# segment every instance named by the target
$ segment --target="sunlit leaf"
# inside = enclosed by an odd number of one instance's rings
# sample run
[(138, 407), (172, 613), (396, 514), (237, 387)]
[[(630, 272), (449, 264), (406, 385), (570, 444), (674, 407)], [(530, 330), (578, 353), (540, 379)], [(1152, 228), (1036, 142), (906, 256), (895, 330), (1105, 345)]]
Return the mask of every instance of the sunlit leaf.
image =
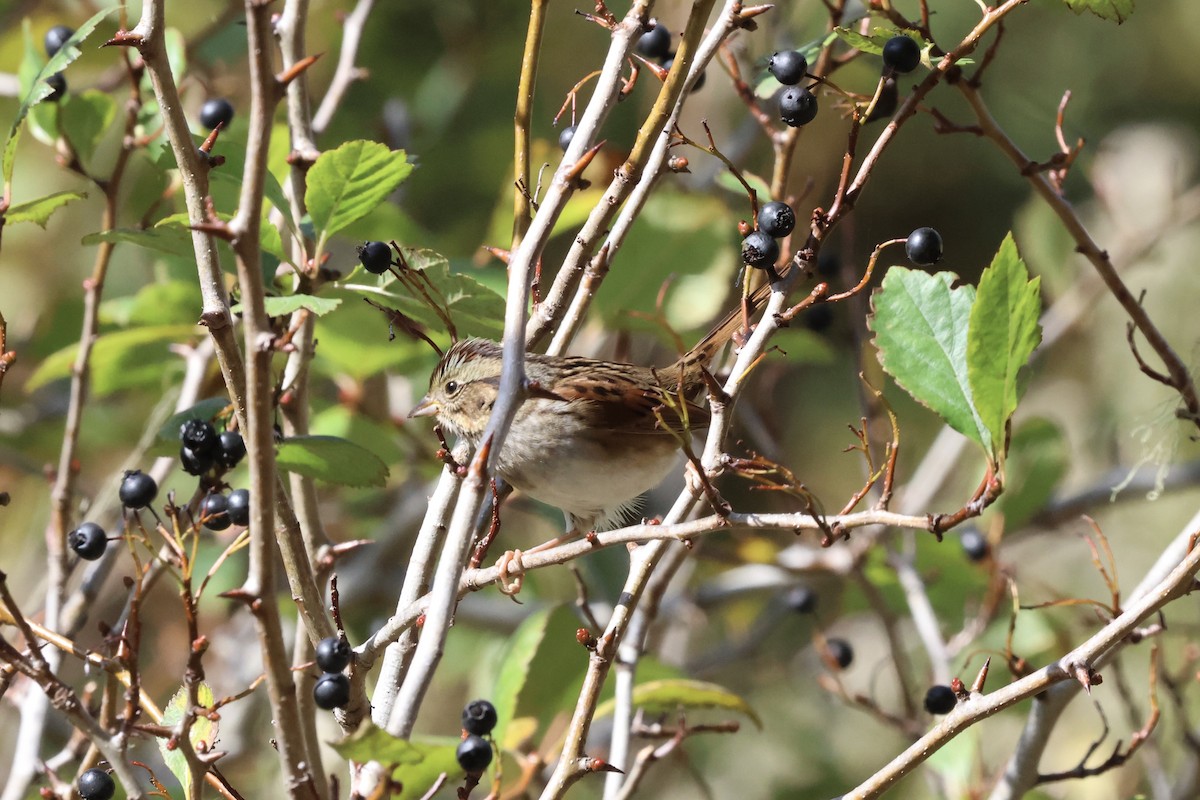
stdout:
[[(277, 228), (269, 221), (267, 212), (264, 211), (262, 222), (260, 226), (260, 244), (264, 253), (272, 255), (279, 261), (289, 260), (283, 250), (281, 237)], [(187, 212), (181, 212), (167, 216), (154, 224), (156, 229), (175, 228), (185, 231), (188, 246), (188, 254), (192, 253), (190, 219)], [(234, 216), (226, 212), (217, 212), (217, 218), (222, 221), (227, 222)]]
[[(451, 271), (448, 261), (442, 256), (430, 250), (411, 250), (405, 247), (404, 252), (410, 267), (421, 272), (428, 282), (424, 287), (432, 299), (447, 310), (460, 336), (479, 336), (497, 338), (502, 334), (505, 302), (503, 297), (466, 274)], [(346, 287), (379, 304), (399, 311), (435, 331), (443, 331), (445, 326), (427, 301), (387, 274), (380, 288), (359, 284), (350, 285)]]
[[(514, 746), (530, 730), (545, 725), (558, 710), (560, 697), (568, 685), (574, 685), (586, 666), (586, 659), (576, 657), (580, 651), (574, 634), (579, 626), (578, 620), (568, 607), (559, 606), (536, 612), (526, 618), (509, 638), (490, 698), (497, 709), (498, 723), (495, 735), (503, 747)], [(513, 735), (507, 735), (511, 725)]]
[(13, 205), (3, 216), (5, 225), (26, 222), (33, 222), (44, 229), (49, 218), (56, 210), (76, 200), (86, 198), (88, 193), (80, 191), (61, 191), (35, 200)]
[(387, 198), (413, 170), (404, 151), (393, 151), (378, 142), (356, 140), (344, 143), (335, 149), (323, 152), (307, 173), (306, 204), (315, 228), (324, 239), (364, 216)]
[[(641, 683), (634, 687), (632, 697), (634, 707), (653, 712), (669, 713), (682, 709), (719, 709), (736, 712), (748, 716), (761, 730), (762, 720), (743, 698), (719, 685), (704, 681), (681, 679), (665, 679)], [(597, 707), (596, 717), (612, 714), (616, 701), (610, 700)]]
[(178, 227), (167, 227), (163, 228), (141, 229), (120, 228), (88, 234), (82, 240), (83, 245), (95, 245), (101, 242), (128, 243), (154, 251), (184, 258), (192, 257), (194, 253), (190, 234), (186, 229)]
[[(168, 767), (185, 789), (185, 795), (191, 795), (190, 791), (192, 776), (185, 757), (178, 747), (169, 748), (167, 738), (156, 738), (161, 755)], [(205, 752), (212, 750), (218, 734), (218, 722), (198, 713), (189, 729), (188, 738), (196, 752)], [(162, 725), (169, 728), (176, 726), (183, 720), (188, 708), (188, 695), (186, 687), (180, 687), (173, 696), (163, 711)], [(211, 687), (202, 681), (197, 688), (197, 706), (201, 708), (213, 706), (214, 696)]]
[[(99, 398), (115, 391), (136, 386), (162, 383), (166, 366), (179, 358), (171, 353), (171, 346), (192, 339), (199, 331), (195, 325), (172, 325), (168, 326), (141, 327), (104, 334), (96, 340), (91, 353), (91, 392)], [(32, 391), (51, 381), (69, 376), (79, 345), (73, 344), (53, 354), (44, 360), (26, 382), (26, 391)]]
[(968, 327), (975, 291), (972, 286), (953, 287), (958, 276), (947, 272), (932, 274), (893, 266), (872, 296), (873, 315), (868, 319), (883, 368), (915, 399), (933, 410), (953, 428), (979, 443), (989, 454), (993, 453), (991, 435), (974, 408), (968, 376), (967, 355)]
[(1028, 271), (1018, 252), (1011, 233), (1003, 241), (991, 264), (982, 274), (971, 311), (967, 347), (968, 374), (973, 402), (980, 419), (990, 432), (993, 443), (1003, 443), (1008, 420), (1016, 409), (1019, 396), (1018, 376), (1042, 337), (1038, 320), (1041, 310), (1039, 278), (1029, 279)]
[[(342, 301), (338, 298), (319, 297), (305, 294), (268, 297), (264, 298), (264, 305), (267, 315), (271, 317), (282, 316), (293, 313), (302, 308), (306, 309), (318, 316), (322, 316), (332, 311), (340, 305)], [(241, 304), (237, 304), (231, 309), (235, 314), (241, 310)]]
[(1116, 22), (1120, 24), (1130, 17), (1134, 10), (1135, 0), (1062, 0), (1065, 4), (1077, 14), (1089, 12), (1104, 19)]
[(464, 774), (456, 759), (457, 738), (420, 736), (407, 740), (400, 739), (366, 722), (358, 731), (340, 742), (331, 743), (332, 748), (346, 759), (362, 763), (373, 761), (393, 768), (392, 779), (403, 786), (397, 797), (401, 800), (416, 800), (426, 795), (444, 773), (451, 782), (461, 780)]

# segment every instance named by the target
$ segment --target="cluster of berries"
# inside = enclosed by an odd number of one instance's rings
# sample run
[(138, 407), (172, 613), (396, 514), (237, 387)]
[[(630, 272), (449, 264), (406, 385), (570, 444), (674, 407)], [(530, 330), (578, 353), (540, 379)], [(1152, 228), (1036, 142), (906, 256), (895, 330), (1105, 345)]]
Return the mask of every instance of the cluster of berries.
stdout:
[[(180, 432), (180, 463), (187, 473), (200, 477), (220, 474), (236, 466), (246, 454), (245, 442), (239, 432), (227, 430), (218, 435), (212, 424), (205, 420), (191, 419), (182, 424)], [(214, 531), (224, 530), (232, 524), (245, 525), (249, 524), (249, 492), (245, 489), (237, 489), (227, 495), (217, 491), (211, 491), (202, 499), (200, 507), (200, 518), (205, 527)]]
[[(226, 431), (218, 436), (210, 422), (191, 418), (180, 429), (180, 460), (185, 472), (199, 476), (223, 473), (237, 465), (246, 454), (245, 442), (236, 431)], [(200, 522), (209, 530), (220, 531), (233, 525), (249, 525), (250, 498), (248, 489), (238, 489), (225, 494), (213, 490), (202, 499), (199, 509)], [(118, 493), (124, 508), (137, 510), (148, 507), (157, 496), (158, 486), (153, 477), (139, 470), (125, 472)], [(82, 559), (92, 561), (102, 557), (108, 544), (107, 532), (98, 524), (90, 521), (81, 524), (67, 535), (67, 545)]]
[[(666, 27), (653, 19), (650, 28), (639, 39), (636, 46), (637, 51), (646, 58), (656, 60), (663, 69), (669, 72), (673, 65), (676, 53), (672, 50), (672, 34)], [(697, 91), (704, 85), (706, 78), (706, 73), (702, 71), (691, 88), (691, 91)]]
[(796, 223), (795, 211), (787, 204), (780, 201), (769, 201), (760, 208), (756, 218), (756, 228), (744, 237), (741, 248), (741, 257), (747, 265), (761, 269), (770, 269), (780, 257), (780, 248), (777, 239), (785, 237), (792, 232)]
[(455, 751), (459, 765), (469, 774), (478, 775), (491, 763), (493, 756), (492, 746), (485, 737), (495, 728), (498, 718), (494, 705), (489, 701), (481, 699), (467, 703), (462, 713), (462, 725), (465, 735)]
[(315, 659), (318, 666), (324, 673), (313, 686), (313, 697), (316, 705), (325, 710), (331, 710), (345, 706), (350, 698), (350, 682), (344, 671), (350, 663), (353, 653), (348, 641), (341, 637), (328, 637), (318, 642), (315, 651)]
[(781, 121), (791, 127), (798, 127), (810, 123), (818, 113), (818, 100), (810, 89), (797, 86), (807, 75), (808, 62), (804, 55), (797, 51), (779, 51), (772, 55), (768, 65), (768, 71), (782, 84), (786, 87), (779, 95), (778, 108)]

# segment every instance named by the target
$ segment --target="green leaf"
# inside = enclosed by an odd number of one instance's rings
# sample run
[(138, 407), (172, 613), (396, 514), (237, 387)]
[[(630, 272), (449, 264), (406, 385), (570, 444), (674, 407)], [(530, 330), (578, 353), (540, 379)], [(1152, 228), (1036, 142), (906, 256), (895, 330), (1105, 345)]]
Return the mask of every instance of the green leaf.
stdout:
[(495, 737), (502, 747), (511, 747), (537, 730), (544, 727), (559, 710), (559, 699), (568, 685), (575, 686), (586, 665), (582, 657), (572, 659), (572, 653), (580, 653), (574, 635), (580, 624), (570, 607), (558, 606), (535, 612), (524, 620), (508, 640), (490, 697), (497, 710), (498, 722)]
[(405, 458), (412, 455), (412, 443), (396, 435), (394, 427), (384, 421), (379, 421), (345, 405), (339, 404), (328, 407), (312, 417), (310, 428), (311, 434), (341, 437), (362, 445), (372, 450), (391, 467), (403, 464), (402, 469), (409, 469), (416, 466)]
[(306, 204), (314, 225), (322, 241), (368, 213), (387, 198), (413, 170), (404, 151), (393, 151), (381, 143), (362, 140), (355, 140), (343, 144), (334, 150), (322, 153), (307, 173)]
[(460, 739), (448, 737), (417, 736), (409, 740), (399, 739), (367, 722), (350, 736), (340, 742), (330, 744), (343, 758), (362, 763), (374, 761), (394, 768), (392, 778), (404, 786), (398, 797), (402, 800), (415, 800), (424, 796), (443, 773), (453, 783), (462, 779), (464, 772), (457, 762), (456, 751)]
[[(633, 690), (632, 699), (635, 707), (654, 712), (670, 713), (678, 709), (715, 708), (746, 714), (761, 730), (763, 722), (743, 698), (719, 685), (703, 681), (683, 679), (665, 679), (638, 684)], [(612, 714), (616, 702), (610, 699), (596, 708), (596, 717)]]
[(1006, 236), (991, 264), (982, 274), (971, 311), (967, 347), (967, 362), (971, 393), (978, 416), (989, 431), (996, 450), (1001, 450), (1008, 420), (1015, 411), (1019, 397), (1018, 374), (1042, 338), (1038, 320), (1041, 310), (1040, 279), (1029, 280), (1027, 267), (1021, 259), (1011, 233)]
[(80, 191), (61, 191), (41, 198), (12, 206), (3, 216), (4, 224), (14, 224), (24, 222), (31, 222), (35, 223), (44, 229), (49, 218), (56, 210), (76, 200), (86, 198), (88, 193)]
[(93, 89), (76, 94), (71, 94), (60, 102), (59, 126), (61, 131), (66, 137), (85, 163), (90, 160), (100, 139), (111, 124), (116, 114), (116, 101), (107, 94)]
[[(260, 226), (260, 245), (264, 253), (268, 253), (280, 261), (291, 261), (283, 251), (282, 240), (278, 230), (269, 220), (268, 213), (264, 211), (263, 217)], [(163, 218), (155, 223), (155, 228), (177, 228), (185, 232), (189, 247), (188, 254), (192, 253), (190, 220), (188, 212), (179, 212)], [(217, 212), (217, 218), (226, 222), (232, 219), (233, 215), (226, 212)], [(268, 273), (263, 274), (269, 286), (274, 272), (274, 268)]]
[(840, 39), (853, 48), (869, 54), (881, 55), (883, 47), (887, 40), (886, 38), (864, 36), (853, 29), (842, 27), (836, 27), (833, 32)]
[(883, 49), (888, 40), (898, 35), (907, 35), (919, 44), (924, 53), (931, 44), (924, 40), (916, 30), (899, 30), (894, 28), (878, 27), (873, 28), (871, 34), (867, 36), (849, 28), (837, 27), (833, 32), (836, 36), (851, 46), (865, 53), (876, 55), (882, 55)]
[[(194, 749), (200, 752), (206, 752), (213, 749), (218, 733), (218, 722), (198, 714), (189, 729), (188, 737)], [(157, 738), (158, 746), (165, 763), (183, 786), (185, 795), (190, 796), (191, 777), (186, 758), (178, 748), (168, 748), (166, 738)], [(162, 726), (174, 727), (182, 721), (188, 708), (188, 696), (187, 689), (181, 686), (175, 693), (163, 711)], [(211, 707), (214, 703), (214, 696), (211, 687), (205, 682), (201, 682), (197, 688), (197, 707)]]
[[(79, 27), (48, 62), (38, 68), (36, 64), (39, 59), (31, 32), (30, 22), (27, 17), (24, 23), (26, 47), (26, 57), (21, 66), (22, 86), (25, 93), (17, 114), (12, 123), (3, 154), (2, 169), (4, 183), (11, 183), (15, 161), (15, 155), (21, 126), (30, 110), (53, 92), (45, 82), (45, 78), (61, 71), (81, 55), (80, 45), (106, 17), (110, 16), (123, 6), (113, 5), (97, 13)], [(26, 83), (26, 74), (33, 72), (30, 80)]]
[(180, 430), (183, 424), (189, 420), (197, 419), (211, 422), (218, 414), (229, 406), (231, 401), (226, 397), (212, 397), (200, 401), (189, 408), (176, 413), (166, 420), (157, 432), (155, 445), (170, 445), (168, 452), (178, 451)]
[(968, 327), (975, 291), (972, 286), (952, 287), (958, 276), (945, 271), (933, 275), (893, 265), (872, 297), (873, 312), (869, 322), (882, 366), (914, 399), (930, 408), (952, 427), (980, 444), (991, 456), (994, 452), (989, 431), (979, 418), (973, 404), (967, 366)]
[[(268, 297), (264, 298), (264, 304), (266, 312), (269, 317), (278, 317), (293, 313), (301, 308), (307, 309), (318, 316), (322, 316), (332, 311), (342, 303), (341, 298), (329, 298), (303, 294)], [(232, 314), (242, 311), (240, 302), (231, 309)]]
[(177, 280), (148, 284), (138, 291), (128, 311), (128, 324), (134, 325), (196, 324), (203, 312), (203, 299), (199, 286), (196, 281)]
[[(411, 268), (421, 272), (432, 285), (432, 290), (426, 284), (426, 289), (436, 301), (447, 309), (460, 336), (479, 336), (497, 338), (502, 334), (505, 300), (501, 295), (466, 274), (451, 272), (448, 260), (431, 250), (402, 248)], [(444, 324), (424, 300), (412, 293), (388, 272), (380, 289), (364, 285), (350, 285), (346, 287), (382, 305), (399, 311), (434, 330), (444, 330)]]
[(1062, 432), (1056, 424), (1044, 418), (1032, 418), (1015, 427), (1007, 460), (1007, 473), (1020, 478), (1008, 483), (997, 504), (998, 509), (1004, 513), (1006, 529), (1017, 530), (1022, 527), (1035, 515), (1042, 511), (1055, 492), (1068, 467), (1068, 448)]
[(168, 58), (168, 65), (177, 87), (185, 75), (187, 64), (187, 43), (182, 32), (176, 28), (168, 27), (164, 32), (164, 43)]
[[(922, 38), (918, 32), (912, 29), (900, 30), (892, 28), (878, 27), (873, 28), (871, 34), (867, 36), (848, 28), (839, 27), (834, 29), (834, 34), (854, 48), (868, 54), (875, 55), (882, 55), (883, 49), (888, 40), (898, 35), (905, 35), (917, 42), (921, 49), (921, 61), (927, 67), (931, 67), (930, 51), (932, 44)], [(962, 64), (974, 63), (968, 59), (960, 59), (955, 63)]]
[(334, 750), (347, 759), (360, 762), (375, 761), (389, 765), (413, 764), (420, 763), (426, 756), (424, 749), (411, 741), (398, 738), (368, 722), (344, 740), (330, 744)]
[[(269, 212), (264, 206), (263, 217), (260, 226), (260, 244), (264, 252), (269, 253), (281, 262), (291, 263), (291, 257), (284, 252), (281, 235), (275, 225), (269, 221)], [(265, 175), (264, 194), (276, 208), (280, 209), (290, 231), (292, 227), (289, 206), (273, 176), (268, 173)], [(230, 170), (232, 164), (228, 162), (209, 173), (211, 181), (240, 187), (242, 180), (241, 173)], [(173, 215), (156, 224), (161, 225), (171, 219), (171, 224), (180, 224), (186, 227), (190, 223), (186, 213)], [(219, 212), (218, 217), (226, 221), (233, 218), (231, 213)]]
[(383, 314), (367, 305), (358, 295), (342, 290), (335, 290), (328, 293), (334, 296), (343, 296), (352, 300), (333, 313), (317, 319), (315, 334), (317, 341), (314, 363), (324, 374), (332, 376), (347, 375), (359, 381), (388, 368), (409, 372), (423, 367), (427, 370), (432, 370), (434, 359), (431, 349), (424, 343), (399, 335), (393, 340), (389, 340), (388, 323)]
[[(172, 359), (171, 346), (194, 337), (198, 331), (195, 325), (172, 325), (168, 326), (142, 327), (105, 334), (97, 339), (91, 352), (91, 393), (97, 397), (102, 397), (121, 389), (142, 385), (161, 383), (164, 377), (164, 366)], [(51, 381), (69, 376), (76, 356), (78, 345), (73, 344), (51, 355), (41, 363), (26, 383), (26, 391), (31, 392)]]
[(1135, 0), (1063, 0), (1068, 7), (1077, 14), (1088, 12), (1107, 20), (1114, 21), (1121, 25), (1134, 12)]
[(188, 258), (194, 255), (190, 234), (186, 229), (175, 227), (156, 228), (146, 230), (140, 229), (121, 228), (89, 234), (83, 238), (81, 243), (85, 245), (95, 245), (105, 241), (117, 243), (127, 243), (177, 257)]
[(280, 469), (335, 484), (360, 487), (367, 486), (385, 486), (388, 475), (388, 467), (381, 459), (368, 449), (344, 439), (326, 436), (299, 436), (289, 438), (279, 444), (277, 451), (277, 463)]
[[(667, 322), (679, 329), (699, 327), (720, 313), (733, 278), (739, 241), (727, 225), (728, 207), (720, 198), (665, 190), (651, 196), (637, 222), (630, 230), (618, 260), (594, 300), (593, 307), (607, 324), (623, 328), (658, 329), (656, 325), (638, 319), (636, 315), (655, 316), (657, 309), (657, 297), (665, 282), (671, 282), (667, 300)], [(674, 304), (673, 295), (686, 292), (688, 283), (707, 284), (708, 291), (692, 295), (686, 305)]]

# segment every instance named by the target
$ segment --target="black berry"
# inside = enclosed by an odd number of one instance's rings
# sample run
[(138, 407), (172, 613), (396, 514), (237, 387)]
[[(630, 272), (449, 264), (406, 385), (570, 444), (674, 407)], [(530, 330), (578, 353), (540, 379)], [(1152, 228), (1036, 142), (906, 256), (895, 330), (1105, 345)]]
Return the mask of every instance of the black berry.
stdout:
[(577, 129), (577, 126), (572, 125), (563, 129), (559, 134), (558, 143), (561, 150), (565, 151), (569, 148)]
[(214, 531), (226, 530), (232, 523), (228, 511), (228, 499), (225, 495), (218, 493), (211, 493), (202, 500), (200, 507), (201, 518), (205, 527)]
[(779, 98), (779, 107), (780, 117), (783, 122), (792, 127), (802, 126), (812, 121), (818, 113), (818, 104), (816, 96), (810, 91), (796, 87), (789, 87), (782, 92)]
[(180, 427), (180, 438), (181, 444), (190, 448), (198, 453), (207, 454), (215, 454), (219, 445), (219, 438), (213, 425), (205, 420), (192, 418), (185, 421)]
[(60, 73), (56, 73), (46, 78), (46, 83), (51, 87), (52, 91), (46, 99), (51, 102), (57, 102), (67, 93), (67, 83), (65, 77)]
[(219, 125), (223, 128), (228, 128), (232, 121), (234, 114), (234, 109), (231, 103), (225, 98), (211, 98), (205, 102), (201, 108), (199, 118), (202, 125), (210, 130), (215, 129)]
[(884, 65), (900, 73), (908, 73), (914, 70), (920, 62), (921, 48), (917, 41), (908, 36), (900, 34), (891, 38), (885, 43), (882, 53)]
[(814, 612), (818, 603), (818, 594), (806, 585), (802, 584), (794, 587), (788, 592), (785, 598), (786, 605), (792, 610), (801, 614), (808, 614)]
[(976, 562), (986, 559), (990, 553), (990, 545), (986, 538), (978, 528), (968, 527), (961, 532), (960, 543), (964, 553), (969, 560)]
[(807, 60), (799, 51), (780, 51), (772, 54), (768, 67), (771, 74), (782, 84), (791, 86), (797, 84), (804, 78), (807, 71)]
[(776, 238), (781, 238), (791, 233), (795, 226), (796, 219), (794, 210), (786, 203), (779, 201), (771, 201), (766, 203), (761, 207), (757, 216), (758, 229), (770, 236)]
[(670, 31), (664, 26), (652, 21), (652, 27), (639, 38), (636, 46), (639, 53), (648, 58), (659, 59), (666, 58), (670, 53), (672, 38)]
[(352, 650), (347, 640), (341, 637), (327, 637), (318, 642), (315, 649), (315, 657), (317, 665), (326, 673), (340, 673), (349, 665), (352, 655)]
[(44, 47), (48, 57), (53, 57), (67, 40), (75, 33), (74, 29), (64, 25), (56, 25), (47, 31), (44, 38)]
[(115, 794), (115, 784), (112, 778), (105, 770), (98, 768), (92, 768), (85, 771), (79, 778), (77, 784), (77, 789), (82, 800), (110, 800)]
[[(702, 88), (706, 80), (706, 70), (702, 70), (695, 82), (691, 88), (691, 91), (697, 91)], [(671, 57), (663, 61), (661, 65), (663, 69), (667, 70), (669, 72), (673, 65), (674, 60), (674, 56)]]
[(807, 308), (802, 319), (806, 328), (817, 333), (823, 332), (830, 328), (834, 321), (834, 313), (832, 305), (828, 303), (819, 303)]
[(915, 230), (907, 237), (905, 244), (905, 252), (910, 261), (917, 266), (932, 266), (942, 259), (943, 251), (943, 244), (941, 236), (935, 229), (928, 227), (923, 227)]
[(839, 638), (831, 638), (826, 640), (826, 646), (827, 652), (840, 669), (846, 669), (852, 663), (854, 656), (853, 650), (850, 644), (844, 640)]
[(107, 546), (107, 536), (105, 532), (98, 524), (91, 522), (85, 522), (68, 534), (67, 541), (68, 545), (80, 558), (90, 561), (99, 559), (105, 551)]
[(216, 454), (210, 451), (201, 453), (183, 444), (180, 450), (180, 460), (182, 468), (189, 474), (197, 476), (206, 474), (216, 463)]
[(246, 448), (244, 440), (240, 433), (233, 431), (226, 431), (220, 434), (219, 441), (220, 446), (219, 461), (226, 469), (231, 469), (237, 465), (246, 454)]
[(227, 500), (227, 511), (230, 521), (234, 524), (245, 526), (249, 524), (250, 506), (249, 490), (245, 489), (237, 489), (229, 493)]
[(753, 231), (744, 238), (741, 247), (741, 257), (745, 263), (755, 268), (766, 269), (772, 266), (779, 257), (780, 251), (778, 243), (770, 236), (762, 231)]
[(158, 486), (153, 478), (140, 470), (126, 471), (119, 490), (119, 499), (126, 508), (139, 509), (149, 506), (157, 495)]
[(951, 687), (944, 685), (933, 685), (927, 692), (924, 699), (924, 708), (929, 714), (944, 715), (953, 710), (957, 702), (957, 698)]
[(462, 715), (462, 726), (468, 733), (482, 736), (492, 732), (497, 722), (497, 713), (493, 704), (487, 700), (479, 699), (471, 702), (465, 706)]
[(492, 750), (490, 744), (480, 736), (472, 734), (461, 741), (456, 750), (456, 756), (459, 764), (467, 773), (476, 774), (483, 772), (492, 761)]
[(321, 709), (330, 710), (344, 706), (350, 700), (350, 685), (349, 678), (341, 673), (326, 673), (314, 684), (313, 695), (315, 704)]
[(358, 247), (357, 251), (360, 262), (366, 270), (374, 274), (381, 274), (387, 271), (391, 263), (391, 251), (388, 245), (381, 241), (368, 241)]

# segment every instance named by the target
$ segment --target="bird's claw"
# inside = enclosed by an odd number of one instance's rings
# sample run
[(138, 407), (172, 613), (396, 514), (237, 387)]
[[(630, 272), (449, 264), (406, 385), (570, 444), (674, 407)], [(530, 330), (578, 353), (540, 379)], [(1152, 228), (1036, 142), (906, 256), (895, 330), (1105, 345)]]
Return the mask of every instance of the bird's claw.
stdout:
[(520, 591), (523, 585), (524, 569), (521, 563), (522, 550), (507, 550), (498, 560), (496, 565), (499, 572), (497, 583), (499, 591), (506, 596), (515, 597)]

